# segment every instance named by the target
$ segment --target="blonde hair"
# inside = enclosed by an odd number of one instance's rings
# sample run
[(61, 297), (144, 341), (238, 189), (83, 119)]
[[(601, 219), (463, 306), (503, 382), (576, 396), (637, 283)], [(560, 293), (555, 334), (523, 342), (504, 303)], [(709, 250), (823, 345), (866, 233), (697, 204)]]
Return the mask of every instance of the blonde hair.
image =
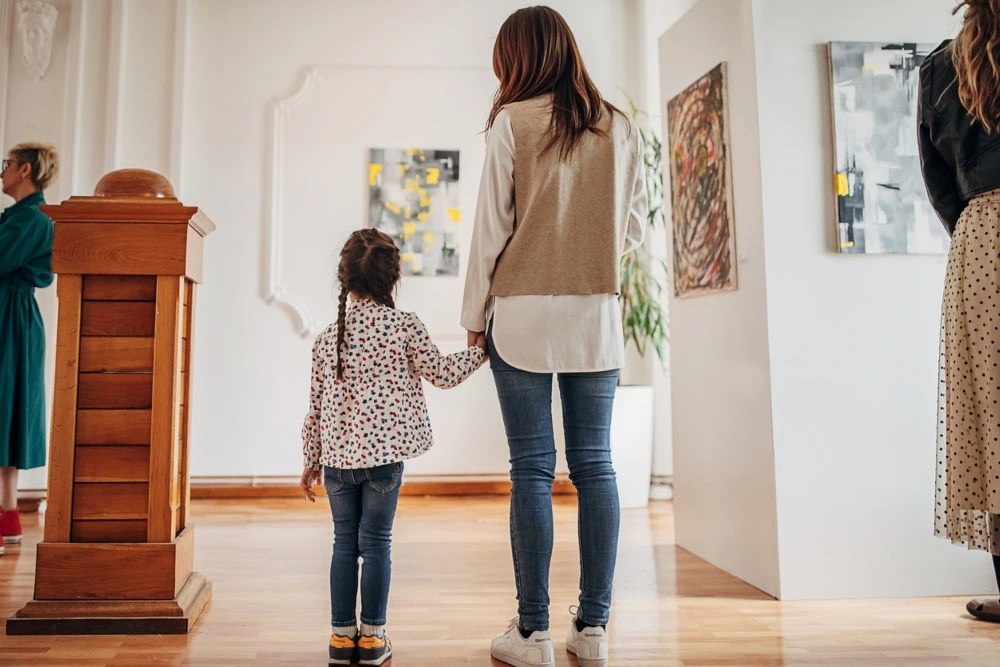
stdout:
[(8, 152), (19, 164), (28, 164), (31, 168), (30, 178), (35, 186), (40, 190), (44, 190), (57, 175), (59, 170), (59, 157), (57, 151), (52, 145), (38, 142), (24, 142), (16, 145)]
[(979, 123), (989, 133), (1000, 128), (1000, 0), (963, 0), (953, 9), (953, 14), (965, 7), (962, 28), (952, 44), (952, 57), (957, 76), (959, 100), (974, 121)]

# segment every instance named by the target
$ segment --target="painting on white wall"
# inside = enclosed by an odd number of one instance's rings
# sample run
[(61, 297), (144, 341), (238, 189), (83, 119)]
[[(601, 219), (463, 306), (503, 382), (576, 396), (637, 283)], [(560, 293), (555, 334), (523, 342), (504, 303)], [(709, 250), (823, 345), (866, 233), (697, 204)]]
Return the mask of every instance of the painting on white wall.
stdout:
[(928, 201), (920, 171), (916, 126), (919, 66), (936, 45), (914, 43), (833, 42), (828, 45), (831, 71), (835, 166), (833, 184), (835, 189), (838, 248), (843, 253), (870, 254), (888, 253), (927, 254), (948, 252), (948, 236)]
[(392, 236), (400, 250), (404, 276), (457, 276), (459, 264), (457, 240), (461, 216), (459, 204), (459, 151), (410, 148), (401, 149), (375, 148), (370, 151), (368, 176), (369, 190), (369, 225)]
[(725, 63), (721, 63), (667, 102), (668, 152), (671, 192), (674, 294), (679, 297), (699, 296), (737, 289), (735, 233), (728, 127), (728, 107)]

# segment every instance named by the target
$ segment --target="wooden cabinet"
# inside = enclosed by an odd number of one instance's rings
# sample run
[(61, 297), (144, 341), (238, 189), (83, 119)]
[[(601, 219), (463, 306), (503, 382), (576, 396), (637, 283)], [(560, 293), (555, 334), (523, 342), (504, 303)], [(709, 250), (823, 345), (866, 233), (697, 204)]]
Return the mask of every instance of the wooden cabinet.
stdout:
[(7, 621), (8, 634), (186, 633), (210, 598), (211, 585), (193, 569), (194, 527), (190, 521), (189, 435), (191, 359), (196, 284), (201, 281), (203, 239), (215, 226), (201, 211), (178, 202), (167, 179), (145, 170), (120, 170), (104, 176), (92, 197), (76, 197), (42, 209), (54, 220), (53, 269), (57, 276), (58, 318), (47, 502), (43, 543), (38, 544), (34, 598)]

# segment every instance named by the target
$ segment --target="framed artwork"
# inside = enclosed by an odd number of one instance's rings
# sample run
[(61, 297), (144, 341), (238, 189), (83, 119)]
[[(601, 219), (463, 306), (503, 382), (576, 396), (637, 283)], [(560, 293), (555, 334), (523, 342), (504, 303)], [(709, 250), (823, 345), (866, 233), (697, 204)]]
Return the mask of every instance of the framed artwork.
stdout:
[(379, 229), (393, 238), (400, 250), (403, 276), (457, 276), (459, 267), (457, 244), (457, 228), (461, 221), (459, 202), (459, 151), (452, 150), (372, 148), (370, 152), (368, 173), (369, 195), (369, 226)]
[(669, 164), (670, 172), (672, 221), (674, 294), (679, 297), (695, 296), (737, 289), (735, 234), (729, 149), (726, 68), (724, 62), (700, 78), (667, 103)]
[(906, 254), (946, 253), (950, 242), (927, 197), (921, 173), (917, 141), (916, 116), (920, 65), (935, 46), (931, 44), (867, 42), (831, 42), (829, 46), (835, 162), (832, 180), (836, 200), (837, 248), (842, 253), (865, 254), (901, 253)]

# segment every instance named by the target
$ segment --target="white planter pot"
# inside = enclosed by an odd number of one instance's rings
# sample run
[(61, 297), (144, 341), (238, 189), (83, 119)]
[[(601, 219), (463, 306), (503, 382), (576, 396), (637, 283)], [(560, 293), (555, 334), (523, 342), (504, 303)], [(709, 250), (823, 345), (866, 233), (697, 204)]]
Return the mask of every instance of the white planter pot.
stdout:
[(646, 507), (649, 500), (652, 460), (654, 413), (654, 387), (649, 385), (617, 386), (611, 425), (611, 455), (617, 478), (621, 509)]

